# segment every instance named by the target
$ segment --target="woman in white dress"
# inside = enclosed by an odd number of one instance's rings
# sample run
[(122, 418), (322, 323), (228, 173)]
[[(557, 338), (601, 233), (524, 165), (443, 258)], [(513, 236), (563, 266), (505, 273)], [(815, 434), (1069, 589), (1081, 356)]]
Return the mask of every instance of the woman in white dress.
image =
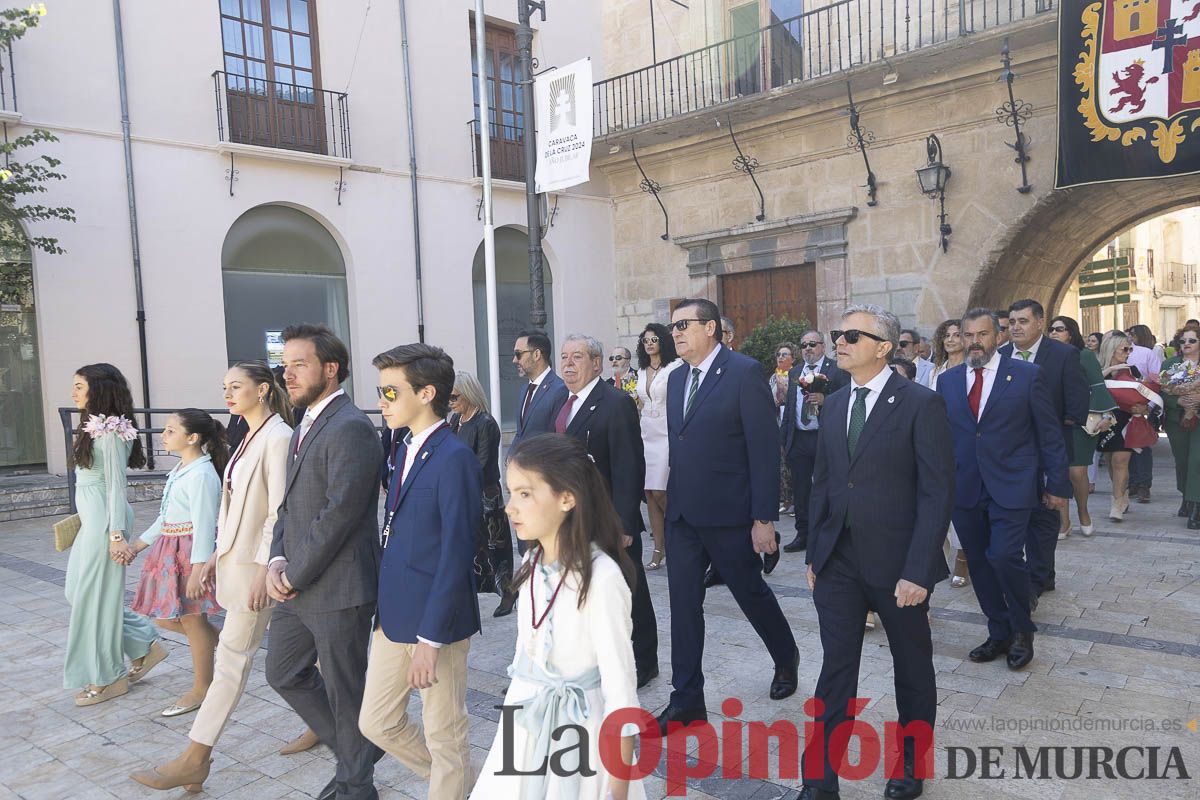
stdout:
[[(507, 482), (511, 495), (506, 509), (517, 537), (531, 545), (512, 583), (518, 594), (518, 633), (515, 659), (508, 671), (512, 679), (504, 701), (504, 715), (471, 796), (480, 800), (643, 800), (646, 795), (640, 779), (618, 779), (611, 770), (619, 765), (601, 759), (600, 732), (606, 717), (621, 709), (640, 709), (631, 639), (631, 590), (634, 568), (621, 544), (622, 529), (604, 481), (577, 439), (546, 433), (526, 441), (507, 464)], [(618, 730), (621, 762), (633, 765), (634, 736), (639, 726), (629, 721)], [(535, 774), (551, 755), (558, 768)], [(580, 769), (584, 753), (589, 774)]]
[[(937, 328), (932, 341), (934, 369), (930, 373), (927, 386), (936, 392), (938, 376), (948, 370), (964, 362), (966, 354), (960, 330), (960, 320), (952, 319), (943, 321)], [(952, 572), (951, 585), (955, 588), (966, 586), (969, 580), (966, 557), (952, 523), (948, 533), (946, 557), (950, 559), (953, 553), (953, 562), (950, 566)]]
[(638, 340), (637, 351), (638, 365), (637, 396), (641, 419), (641, 430), (646, 464), (645, 493), (654, 545), (653, 559), (645, 566), (647, 570), (660, 569), (665, 559), (665, 534), (666, 490), (668, 474), (667, 398), (667, 377), (683, 362), (677, 357), (673, 340), (665, 326), (657, 323), (649, 323)]

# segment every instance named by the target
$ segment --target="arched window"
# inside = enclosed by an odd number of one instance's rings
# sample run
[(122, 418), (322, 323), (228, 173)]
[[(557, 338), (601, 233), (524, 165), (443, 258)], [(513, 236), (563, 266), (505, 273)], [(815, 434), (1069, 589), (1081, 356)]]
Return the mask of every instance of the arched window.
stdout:
[(350, 347), (344, 258), (335, 239), (319, 222), (301, 211), (286, 206), (264, 205), (247, 211), (230, 228), (222, 248), (222, 263), (228, 363), (251, 359), (266, 360), (274, 366), (278, 363), (278, 334), (290, 324), (302, 322), (325, 323)]
[[(504, 430), (515, 430), (517, 419), (517, 397), (527, 382), (517, 371), (511, 359), (518, 332), (531, 327), (529, 320), (530, 295), (527, 234), (517, 229), (503, 226), (495, 231), (499, 349), (502, 408), (490, 410)], [(489, 384), (486, 290), (483, 244), (481, 242), (474, 257), (473, 281), (477, 377), (487, 392)], [(543, 258), (544, 293), (547, 316), (546, 332), (550, 335), (552, 347), (558, 347), (553, 331), (552, 276), (549, 258)], [(551, 365), (556, 365), (557, 356), (552, 354)]]

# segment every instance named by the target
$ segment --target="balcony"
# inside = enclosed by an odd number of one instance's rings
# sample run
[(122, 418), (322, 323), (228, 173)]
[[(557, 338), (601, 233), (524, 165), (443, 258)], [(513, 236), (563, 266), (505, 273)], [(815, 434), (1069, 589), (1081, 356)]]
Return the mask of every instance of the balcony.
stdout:
[(802, 83), (947, 42), (1056, 10), (1055, 0), (841, 0), (739, 37), (733, 38), (633, 71), (601, 81), (593, 85), (596, 138), (605, 136), (674, 117), (717, 107), (735, 100)]
[[(489, 145), (491, 173), (494, 179), (525, 182), (524, 132), (523, 128), (519, 127), (489, 123)], [(473, 176), (482, 178), (480, 120), (473, 119), (467, 122), (472, 158)]]
[(348, 94), (316, 89), (299, 85), (253, 78), (215, 70), (213, 75), (219, 142), (286, 150), (344, 159), (351, 158)]

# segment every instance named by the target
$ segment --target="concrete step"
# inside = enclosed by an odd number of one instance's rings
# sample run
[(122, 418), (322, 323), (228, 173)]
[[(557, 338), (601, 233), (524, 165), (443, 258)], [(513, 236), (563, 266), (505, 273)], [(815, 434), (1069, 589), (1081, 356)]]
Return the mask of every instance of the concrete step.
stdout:
[[(0, 477), (0, 523), (15, 520), (42, 517), (62, 516), (69, 513), (69, 495), (66, 476), (43, 475)], [(132, 471), (127, 474), (128, 488), (127, 495), (130, 502), (137, 502), (160, 499), (166, 478), (166, 471)]]

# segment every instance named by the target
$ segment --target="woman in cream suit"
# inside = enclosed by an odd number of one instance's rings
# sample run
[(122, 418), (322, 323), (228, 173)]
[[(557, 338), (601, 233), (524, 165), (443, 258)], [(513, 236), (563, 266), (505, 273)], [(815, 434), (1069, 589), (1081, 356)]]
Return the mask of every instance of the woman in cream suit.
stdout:
[(156, 789), (184, 787), (197, 792), (208, 775), (212, 749), (240, 699), (272, 613), (273, 602), (267, 596), (265, 581), (276, 513), (284, 495), (291, 435), (291, 411), (286, 395), (267, 366), (260, 362), (243, 362), (231, 367), (224, 379), (225, 401), (231, 413), (244, 417), (249, 430), (225, 469), (215, 554), (204, 566), (205, 584), (215, 582), (217, 600), (227, 613), (218, 642), (213, 681), (190, 732), (191, 742), (181, 756), (157, 768), (131, 774), (133, 780)]

